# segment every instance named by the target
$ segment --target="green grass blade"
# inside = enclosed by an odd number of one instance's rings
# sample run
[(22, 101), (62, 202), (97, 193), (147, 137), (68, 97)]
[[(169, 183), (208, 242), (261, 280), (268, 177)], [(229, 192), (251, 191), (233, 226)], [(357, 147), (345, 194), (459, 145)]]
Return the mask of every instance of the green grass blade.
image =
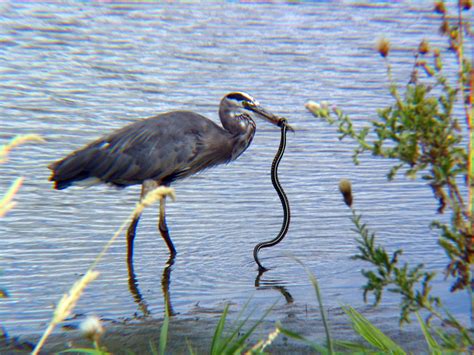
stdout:
[(315, 291), (318, 302), (320, 309), (322, 319), (325, 331), (328, 349), (329, 350), (329, 354), (334, 354), (334, 352), (331, 335), (330, 336), (329, 326), (326, 317), (325, 310), (323, 305), (322, 298), (317, 280), (315, 276), (308, 269), (307, 271), (308, 275)]
[(451, 349), (451, 350), (459, 348), (459, 341), (456, 337), (449, 333), (442, 330), (443, 329), (434, 328), (434, 330), (443, 343), (443, 348)]
[(220, 354), (219, 350), (221, 342), (221, 339), (226, 319), (229, 307), (228, 303), (225, 307), (223, 312), (216, 327), (212, 341), (211, 346), (210, 353), (213, 355), (218, 355)]
[(191, 344), (187, 338), (186, 340), (186, 344), (190, 355), (197, 355), (196, 351), (193, 348)]
[(69, 349), (59, 352), (58, 354), (66, 353), (70, 353), (94, 355), (107, 355), (111, 354), (111, 353), (95, 349), (91, 348), (72, 348), (74, 349)]
[(453, 325), (460, 333), (465, 342), (470, 345), (474, 345), (474, 339), (470, 336), (469, 332), (466, 327), (462, 326), (458, 320), (446, 309), (444, 309), (444, 311), (448, 317), (448, 319)]
[(442, 349), (434, 338), (429, 331), (427, 324), (424, 321), (421, 317), (417, 311), (416, 315), (422, 331), (424, 335), (427, 344), (429, 348), (431, 354), (436, 355), (441, 355), (442, 353)]
[[(235, 329), (236, 325), (242, 317), (244, 313), (249, 307), (252, 297), (249, 297), (249, 298), (238, 313), (236, 317), (232, 322), (230, 325), (231, 330), (232, 329)], [(249, 313), (252, 314), (253, 311)]]
[(162, 326), (161, 327), (160, 333), (159, 348), (159, 353), (160, 355), (164, 355), (166, 350), (168, 334), (169, 324), (169, 318), (168, 311), (165, 311), (165, 315)]
[(344, 311), (351, 319), (354, 330), (361, 336), (370, 344), (376, 348), (383, 351), (390, 352), (393, 354), (402, 355), (406, 355), (405, 351), (390, 338), (387, 336), (376, 327), (367, 319), (354, 309), (350, 307), (341, 307)]
[(239, 321), (239, 323), (233, 322), (233, 331), (228, 337), (223, 340), (224, 348), (220, 350), (223, 350), (229, 345), (237, 338), (241, 331), (241, 330), (248, 321), (251, 315), (250, 313), (244, 320)]
[(149, 341), (150, 354), (151, 353), (153, 355), (159, 355), (158, 350), (156, 347), (156, 345), (151, 341)]
[(362, 344), (348, 341), (335, 340), (335, 345), (346, 349), (350, 351), (350, 353), (368, 353), (373, 354), (374, 352), (373, 348), (370, 348)]
[[(230, 329), (234, 329), (230, 335), (226, 338), (223, 341), (224, 344), (230, 344), (240, 333), (240, 332), (243, 327), (248, 321), (253, 313), (253, 310), (244, 320), (240, 320), (241, 317), (244, 311), (240, 311), (235, 320), (231, 323), (230, 328)], [(247, 308), (247, 304), (243, 307)]]
[[(273, 309), (276, 304), (279, 301), (276, 301), (263, 315), (254, 325), (229, 348), (229, 353), (235, 353), (240, 349), (244, 347), (245, 342), (255, 330), (263, 321)], [(244, 321), (246, 322), (248, 318)]]
[(321, 315), (325, 331), (328, 350), (329, 354), (334, 354), (334, 351), (328, 323), (326, 317), (323, 304), (322, 297), (320, 292), (319, 285), (315, 276), (303, 263), (303, 262), (296, 258), (294, 258), (305, 270), (312, 284), (315, 291), (319, 306), (320, 307)]
[(328, 348), (313, 342), (305, 337), (297, 333), (282, 327), (281, 325), (278, 325), (278, 328), (282, 334), (290, 338), (303, 342), (312, 348), (317, 352), (324, 355), (329, 354), (329, 352)]

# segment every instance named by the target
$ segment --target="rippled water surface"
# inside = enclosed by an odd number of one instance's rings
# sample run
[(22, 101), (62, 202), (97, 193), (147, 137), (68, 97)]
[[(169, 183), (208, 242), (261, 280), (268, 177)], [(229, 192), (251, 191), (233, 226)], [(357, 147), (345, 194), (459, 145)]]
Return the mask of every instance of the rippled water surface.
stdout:
[[(241, 307), (251, 298), (250, 304), (264, 311), (278, 299), (276, 318), (290, 309), (302, 312), (308, 305), (315, 307), (315, 296), (304, 271), (289, 255), (297, 256), (319, 279), (326, 305), (330, 309), (346, 303), (362, 307), (360, 262), (349, 259), (356, 250), (349, 212), (337, 190), (339, 178), (351, 178), (355, 194), (355, 206), (388, 248), (404, 248), (407, 262), (423, 262), (438, 271), (447, 263), (444, 254), (438, 250), (435, 231), (429, 229), (436, 207), (430, 191), (419, 181), (409, 181), (401, 177), (388, 184), (385, 175), (391, 164), (365, 155), (359, 168), (351, 163), (352, 145), (338, 141), (335, 129), (311, 116), (303, 106), (309, 100), (328, 100), (344, 109), (361, 125), (388, 102), (384, 62), (373, 50), (376, 39), (384, 35), (393, 40), (392, 63), (397, 77), (404, 81), (412, 64), (411, 53), (422, 38), (440, 41), (435, 32), (439, 23), (428, 6), (397, 4), (366, 6), (336, 4), (182, 5), (173, 4), (135, 5), (80, 3), (70, 5), (25, 3), (0, 3), (0, 110), (2, 143), (16, 134), (39, 133), (48, 143), (27, 145), (15, 150), (1, 169), (0, 183), (3, 192), (18, 175), (26, 178), (15, 209), (0, 223), (0, 286), (8, 291), (11, 297), (0, 302), (0, 322), (12, 334), (41, 332), (50, 317), (54, 303), (86, 269), (131, 211), (138, 198), (139, 186), (121, 190), (103, 186), (55, 191), (48, 180), (48, 164), (97, 137), (136, 119), (175, 109), (194, 110), (218, 122), (217, 109), (220, 97), (233, 90), (250, 92), (264, 107), (289, 118), (297, 133), (288, 135), (288, 148), (280, 167), (280, 179), (291, 203), (292, 221), (288, 235), (280, 246), (262, 251), (262, 261), (272, 269), (263, 275), (259, 288), (254, 287), (257, 270), (251, 254), (255, 243), (275, 237), (281, 225), (281, 205), (270, 181), (270, 166), (280, 139), (279, 129), (260, 120), (252, 146), (237, 160), (175, 184), (178, 201), (168, 204), (168, 223), (178, 255), (170, 271), (170, 303), (181, 318), (222, 308), (228, 301)], [(112, 321), (146, 315), (161, 317), (165, 308), (161, 282), (168, 252), (156, 229), (157, 209), (145, 211), (135, 243), (135, 287), (130, 288), (125, 257), (125, 236), (121, 236), (99, 265), (100, 278), (90, 286), (75, 310), (78, 315), (97, 314)], [(468, 307), (462, 296), (448, 296), (446, 283), (438, 280), (436, 288), (456, 313)], [(396, 304), (398, 298), (388, 297), (385, 304)], [(294, 300), (292, 306), (285, 303), (289, 293)]]

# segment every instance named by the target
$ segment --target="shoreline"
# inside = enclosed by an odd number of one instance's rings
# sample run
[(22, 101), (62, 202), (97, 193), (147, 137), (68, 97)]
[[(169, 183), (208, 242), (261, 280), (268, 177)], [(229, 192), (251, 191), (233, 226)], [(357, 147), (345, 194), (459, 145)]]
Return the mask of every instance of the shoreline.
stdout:
[[(113, 354), (135, 353), (140, 354), (151, 354), (153, 348), (158, 349), (163, 318), (145, 318), (140, 320), (132, 319), (121, 321), (104, 321), (105, 332), (101, 338), (100, 344)], [(216, 327), (222, 312), (203, 312), (185, 316), (174, 316), (170, 318), (166, 353), (173, 354), (188, 354), (190, 347), (196, 354), (208, 354)], [(290, 309), (282, 314), (278, 314), (279, 320), (263, 320), (245, 343), (249, 349), (260, 340), (265, 340), (269, 334), (275, 330), (277, 322), (284, 328), (297, 333), (320, 345), (324, 344), (326, 340), (324, 328), (319, 311), (311, 309), (308, 313), (295, 312)], [(398, 317), (379, 314), (380, 310), (372, 311), (365, 309), (364, 313), (376, 326), (408, 352), (418, 353), (427, 351), (426, 343), (418, 324), (414, 322), (401, 328), (398, 325)], [(73, 348), (93, 348), (92, 342), (84, 337), (78, 329), (66, 330), (58, 328), (46, 342), (41, 354), (55, 353)], [(330, 332), (333, 339), (363, 343), (366, 342), (353, 330), (348, 318), (340, 308), (329, 311)], [(303, 342), (291, 339), (280, 333), (275, 340), (264, 350), (271, 354), (315, 354), (314, 350)], [(32, 349), (28, 346), (34, 344), (39, 339), (40, 335), (26, 335), (9, 338), (4, 336), (0, 341), (0, 354), (29, 354)], [(236, 317), (238, 312), (230, 311), (227, 318), (224, 335), (231, 333), (237, 327), (238, 321)], [(242, 335), (259, 320), (250, 318), (243, 327), (238, 335)]]

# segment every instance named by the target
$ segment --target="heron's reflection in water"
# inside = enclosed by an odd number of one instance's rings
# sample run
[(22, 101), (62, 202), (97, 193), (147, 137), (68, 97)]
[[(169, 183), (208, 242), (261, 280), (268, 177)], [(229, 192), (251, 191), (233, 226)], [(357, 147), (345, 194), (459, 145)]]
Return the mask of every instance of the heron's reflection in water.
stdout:
[(255, 286), (257, 290), (265, 290), (272, 289), (276, 290), (281, 293), (285, 300), (288, 305), (294, 302), (293, 297), (283, 284), (282, 280), (272, 279), (261, 279), (266, 270), (259, 269), (258, 274), (255, 280)]
[[(128, 282), (130, 291), (141, 312), (143, 313), (143, 317), (148, 317), (151, 313), (147, 303), (143, 297), (138, 286), (138, 282), (134, 270), (133, 261), (129, 261), (131, 262), (127, 262), (129, 279)], [(170, 291), (171, 275), (172, 267), (175, 261), (175, 256), (171, 255), (167, 261), (163, 269), (162, 276), (161, 280), (162, 290), (166, 312), (170, 317), (176, 314), (173, 309), (170, 298)]]

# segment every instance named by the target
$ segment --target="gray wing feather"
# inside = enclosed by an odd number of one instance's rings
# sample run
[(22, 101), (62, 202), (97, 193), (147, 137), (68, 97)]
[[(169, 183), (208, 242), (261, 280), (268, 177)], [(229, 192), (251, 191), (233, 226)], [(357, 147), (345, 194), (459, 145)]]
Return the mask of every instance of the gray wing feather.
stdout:
[(151, 179), (168, 184), (178, 178), (182, 178), (208, 167), (229, 161), (231, 154), (231, 144), (229, 140), (229, 133), (208, 119), (195, 113), (182, 111), (163, 114), (133, 123), (106, 136), (97, 140), (50, 166), (53, 171), (52, 181), (56, 181), (56, 188), (65, 188), (75, 181), (95, 177), (107, 183), (123, 186), (142, 183), (145, 179)]

